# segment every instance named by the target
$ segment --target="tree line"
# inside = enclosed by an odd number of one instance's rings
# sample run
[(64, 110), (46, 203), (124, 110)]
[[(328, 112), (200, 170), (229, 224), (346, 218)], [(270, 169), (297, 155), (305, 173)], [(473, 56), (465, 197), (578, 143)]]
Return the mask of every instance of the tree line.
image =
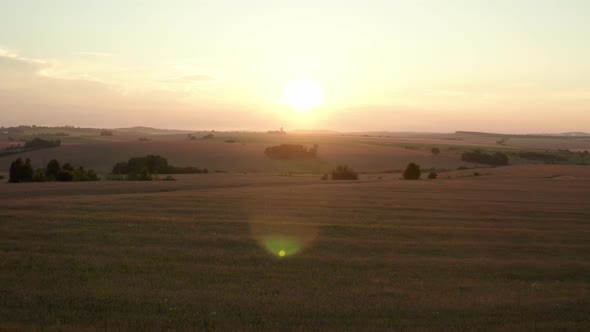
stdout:
[(468, 152), (464, 152), (462, 155), (462, 160), (468, 162), (478, 163), (483, 164), (499, 166), (504, 165), (508, 165), (509, 159), (507, 155), (501, 152), (487, 153), (483, 152), (479, 150)]
[(11, 164), (9, 172), (9, 182), (13, 183), (32, 182), (60, 181), (64, 182), (75, 181), (97, 181), (99, 178), (95, 171), (91, 169), (86, 169), (80, 166), (76, 168), (69, 163), (64, 163), (62, 166), (59, 161), (55, 159), (50, 160), (44, 168), (40, 168), (34, 169), (30, 160), (30, 159), (23, 160), (22, 158), (19, 158), (14, 161)]
[(317, 158), (319, 146), (316, 144), (309, 148), (303, 145), (299, 144), (282, 144), (277, 146), (267, 147), (264, 152), (266, 156), (272, 159), (285, 160), (315, 159)]
[(208, 168), (199, 168), (190, 166), (182, 167), (170, 165), (167, 159), (159, 155), (149, 155), (142, 157), (131, 157), (128, 161), (115, 164), (112, 170), (112, 174), (117, 175), (125, 175), (132, 179), (135, 178), (145, 178), (150, 175), (155, 174), (194, 174), (209, 173)]

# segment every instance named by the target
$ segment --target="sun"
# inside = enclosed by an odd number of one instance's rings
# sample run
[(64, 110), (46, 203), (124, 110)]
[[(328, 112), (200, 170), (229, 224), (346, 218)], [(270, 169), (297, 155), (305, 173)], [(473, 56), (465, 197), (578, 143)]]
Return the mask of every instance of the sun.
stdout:
[(293, 108), (300, 111), (305, 111), (318, 106), (324, 103), (324, 93), (322, 88), (319, 83), (312, 79), (306, 78), (297, 78), (287, 82), (284, 92), (284, 98), (283, 102)]

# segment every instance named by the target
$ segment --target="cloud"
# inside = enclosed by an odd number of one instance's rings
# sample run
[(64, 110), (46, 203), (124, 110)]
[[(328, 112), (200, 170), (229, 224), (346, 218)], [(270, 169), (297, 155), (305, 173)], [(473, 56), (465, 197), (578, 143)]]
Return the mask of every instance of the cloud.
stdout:
[[(117, 68), (98, 62), (78, 62), (34, 59), (0, 49), (0, 124), (6, 126), (25, 124), (52, 125), (70, 124), (79, 126), (108, 127), (143, 125), (158, 127), (197, 128), (211, 126), (219, 128), (238, 128), (244, 125), (244, 119), (248, 116), (254, 118), (249, 125), (270, 121), (265, 118), (255, 118), (246, 114), (245, 108), (224, 100), (220, 101), (192, 86), (192, 82), (211, 82), (216, 80), (211, 71), (201, 68), (192, 68), (173, 72), (177, 79), (188, 84), (169, 84), (172, 88), (163, 87), (158, 77), (170, 73), (167, 66), (150, 71), (139, 68)], [(145, 83), (137, 88), (135, 82)]]

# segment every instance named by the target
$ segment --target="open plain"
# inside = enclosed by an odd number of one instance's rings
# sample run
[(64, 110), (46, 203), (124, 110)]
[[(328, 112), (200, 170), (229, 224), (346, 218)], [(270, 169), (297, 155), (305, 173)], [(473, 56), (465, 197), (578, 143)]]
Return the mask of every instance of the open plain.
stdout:
[[(427, 151), (389, 146), (377, 139), (354, 144), (372, 144), (376, 150), (353, 147), (351, 155), (364, 151), (367, 157), (356, 157), (361, 171), (366, 170), (357, 181), (320, 181), (320, 173), (262, 172), (274, 162), (264, 160), (264, 155), (238, 160), (255, 165), (258, 159), (264, 168), (248, 172), (175, 175), (178, 181), (100, 181), (96, 182), (0, 184), (0, 330), (325, 330), (510, 330), (538, 329), (590, 330), (590, 167), (582, 165), (522, 165), (443, 171), (436, 180), (403, 181), (397, 172), (371, 172), (370, 160), (383, 162), (385, 147), (403, 164), (418, 156), (436, 161)], [(329, 162), (349, 145), (345, 139), (341, 145), (319, 144)], [(28, 153), (64, 153), (68, 146)], [(203, 165), (217, 154), (199, 154)], [(190, 143), (231, 146), (225, 143), (184, 142), (180, 147)], [(133, 155), (122, 153), (111, 159), (126, 159)], [(93, 160), (91, 155), (78, 154), (79, 160)], [(443, 151), (443, 162), (453, 159)]]

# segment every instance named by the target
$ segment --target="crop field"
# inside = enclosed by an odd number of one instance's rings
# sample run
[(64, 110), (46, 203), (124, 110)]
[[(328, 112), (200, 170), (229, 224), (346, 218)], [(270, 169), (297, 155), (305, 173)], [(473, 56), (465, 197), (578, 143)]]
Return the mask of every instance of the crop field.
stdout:
[(493, 168), (475, 177), (470, 170), (447, 172), (439, 180), (401, 181), (394, 176), (380, 179), (364, 175), (359, 181), (320, 181), (317, 176), (286, 176), (255, 174), (200, 174), (179, 176), (176, 182), (120, 182), (0, 184), (0, 330), (234, 330), (398, 330), (590, 330), (590, 169), (583, 166), (546, 165)]
[[(174, 175), (177, 181), (111, 181), (56, 183), (0, 183), (0, 330), (88, 330), (333, 330), (337, 331), (384, 330), (590, 330), (590, 169), (588, 156), (568, 149), (590, 150), (587, 138), (514, 137), (507, 139), (487, 134), (273, 134), (217, 131), (212, 139), (200, 139), (206, 132), (189, 133), (149, 129), (122, 131), (111, 137), (70, 129), (61, 146), (0, 156), (0, 174), (7, 178), (9, 165), (17, 157), (30, 158), (37, 168), (54, 158), (96, 170), (104, 178), (117, 162), (149, 154), (163, 155), (173, 165), (209, 168), (210, 174)], [(319, 146), (318, 159), (274, 160), (263, 155), (265, 147), (286, 143)], [(475, 149), (509, 153), (511, 166), (493, 168), (461, 161), (461, 153)], [(435, 180), (403, 181), (400, 173), (409, 162), (417, 162), (424, 169), (438, 169), (439, 177)], [(349, 165), (361, 173), (358, 181), (321, 181), (320, 176), (338, 165)], [(567, 157), (561, 165), (517, 157), (521, 151)], [(430, 151), (433, 147), (441, 149), (437, 156)], [(6, 146), (19, 141), (0, 141)]]

